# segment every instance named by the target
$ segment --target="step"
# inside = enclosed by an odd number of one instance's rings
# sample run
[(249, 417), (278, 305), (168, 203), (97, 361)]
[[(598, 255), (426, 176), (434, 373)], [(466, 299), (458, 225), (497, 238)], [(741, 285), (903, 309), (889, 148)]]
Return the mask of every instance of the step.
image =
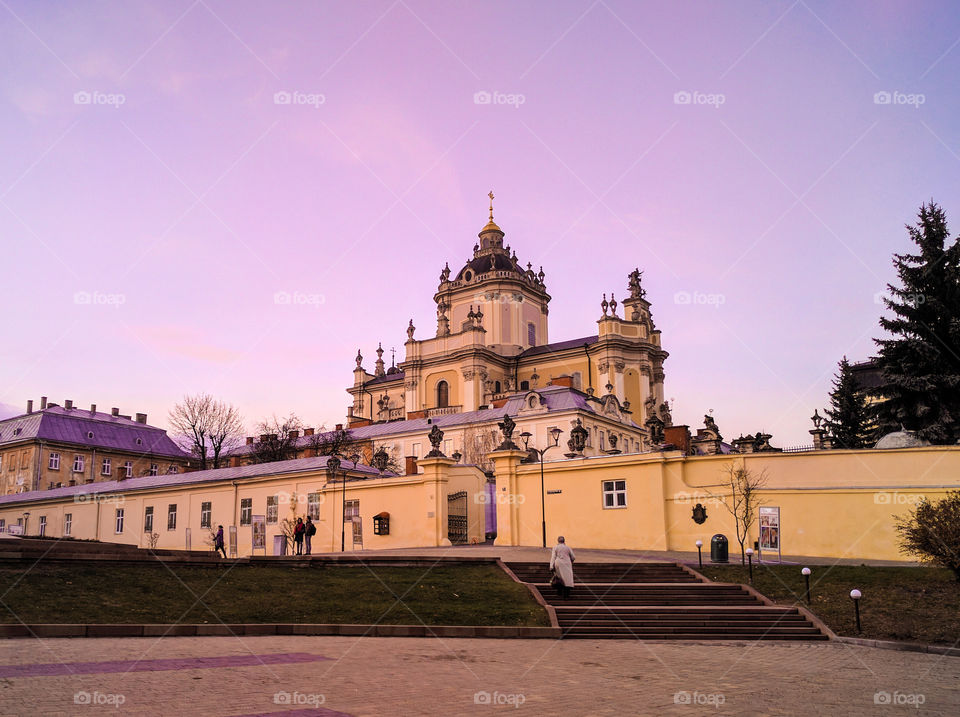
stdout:
[(740, 635), (727, 633), (704, 635), (697, 633), (646, 633), (642, 635), (634, 635), (611, 632), (607, 633), (566, 633), (562, 635), (563, 639), (622, 639), (665, 640), (688, 640), (692, 641), (711, 640), (721, 640), (742, 641), (746, 639), (753, 640), (794, 640), (798, 641), (817, 640), (828, 640), (827, 636), (821, 633), (815, 633), (800, 635), (759, 634), (755, 635)]

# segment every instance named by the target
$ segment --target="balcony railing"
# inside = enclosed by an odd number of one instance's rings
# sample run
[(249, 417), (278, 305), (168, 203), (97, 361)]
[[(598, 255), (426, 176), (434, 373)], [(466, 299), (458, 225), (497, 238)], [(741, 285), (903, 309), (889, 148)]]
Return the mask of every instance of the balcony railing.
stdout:
[(427, 417), (456, 414), (461, 412), (462, 406), (458, 405), (459, 406), (438, 407), (426, 409), (426, 413)]

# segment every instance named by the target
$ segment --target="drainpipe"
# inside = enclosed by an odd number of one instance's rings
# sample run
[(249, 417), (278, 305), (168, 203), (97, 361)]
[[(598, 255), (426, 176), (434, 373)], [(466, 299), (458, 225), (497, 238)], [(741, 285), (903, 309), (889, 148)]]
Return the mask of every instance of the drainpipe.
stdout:
[(589, 345), (586, 341), (583, 345), (588, 364), (588, 386), (592, 389), (592, 364), (588, 349)]
[(95, 540), (99, 541), (100, 533), (100, 512), (101, 502), (98, 495), (94, 495), (96, 502), (97, 509), (96, 512), (96, 521), (95, 536)]

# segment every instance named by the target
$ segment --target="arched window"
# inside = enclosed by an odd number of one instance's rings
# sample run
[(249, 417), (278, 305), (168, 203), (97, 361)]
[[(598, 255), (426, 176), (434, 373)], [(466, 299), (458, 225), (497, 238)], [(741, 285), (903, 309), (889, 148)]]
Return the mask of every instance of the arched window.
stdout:
[(494, 386), (494, 393), (496, 394), (500, 394), (502, 389), (501, 386), (501, 382), (499, 381), (495, 381)]
[(440, 408), (445, 408), (449, 406), (449, 388), (448, 384), (445, 380), (441, 380), (437, 384), (436, 390), (437, 398), (436, 406)]
[(528, 337), (528, 344), (532, 347), (536, 346), (536, 328), (535, 324), (531, 322), (532, 323), (528, 323), (527, 329)]

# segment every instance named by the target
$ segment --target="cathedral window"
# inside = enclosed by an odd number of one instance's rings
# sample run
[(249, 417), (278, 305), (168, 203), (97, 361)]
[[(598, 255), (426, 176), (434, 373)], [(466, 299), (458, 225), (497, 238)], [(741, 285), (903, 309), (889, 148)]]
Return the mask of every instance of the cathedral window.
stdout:
[(449, 386), (447, 382), (443, 380), (438, 382), (436, 389), (436, 394), (437, 400), (435, 405), (439, 408), (445, 408), (449, 406)]
[(494, 393), (496, 394), (500, 394), (502, 390), (500, 381), (495, 381), (494, 384)]
[(528, 323), (527, 329), (528, 337), (528, 344), (532, 347), (536, 346), (536, 327), (534, 323)]

